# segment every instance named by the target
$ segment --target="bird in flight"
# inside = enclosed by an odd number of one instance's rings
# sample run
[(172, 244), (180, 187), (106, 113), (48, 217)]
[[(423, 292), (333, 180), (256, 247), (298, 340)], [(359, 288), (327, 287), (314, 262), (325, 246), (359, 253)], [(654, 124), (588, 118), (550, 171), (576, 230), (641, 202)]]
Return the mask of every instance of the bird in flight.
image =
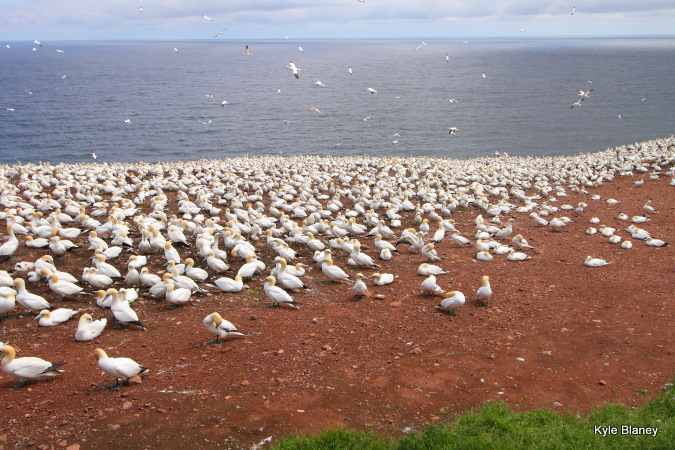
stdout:
[(200, 123), (204, 125), (211, 125), (212, 121), (212, 120), (211, 118), (208, 122), (199, 120), (199, 124)]
[(422, 41), (420, 45), (414, 50), (417, 51), (424, 46), (425, 46), (429, 45), (423, 41)]
[(299, 77), (299, 73), (300, 69), (298, 69), (295, 65), (293, 61), (290, 61), (289, 65), (286, 68), (291, 70), (296, 79), (300, 78)]
[(314, 85), (320, 87), (325, 87), (326, 85), (324, 84), (319, 80), (315, 82)]
[(30, 95), (33, 95), (33, 92), (28, 90), (25, 90), (26, 93)]
[(97, 156), (93, 151), (91, 154), (91, 157), (95, 160), (97, 160)]
[(376, 94), (378, 92), (374, 89), (369, 87), (364, 90), (372, 94)]
[(576, 10), (576, 7), (573, 5), (571, 12), (571, 15), (574, 15)]
[(573, 103), (571, 107), (571, 109), (575, 107), (575, 106), (580, 107), (582, 102), (585, 100), (584, 98), (580, 98), (577, 102)]
[(580, 91), (578, 95), (581, 97), (586, 98), (590, 98), (589, 95), (593, 90), (594, 89), (591, 89), (586, 91), (580, 90)]
[(349, 65), (348, 70), (349, 74), (352, 75), (353, 73), (353, 71), (351, 67)]
[(487, 79), (487, 77), (485, 73), (483, 71), (482, 76), (482, 78)]
[(129, 119), (125, 119), (124, 118), (123, 123), (130, 124), (133, 122)]
[(178, 52), (179, 50), (178, 49), (174, 47), (173, 50), (174, 52)]
[(318, 113), (320, 115), (322, 115), (321, 111), (314, 107), (309, 107), (308, 109), (311, 111)]
[(203, 14), (203, 17), (205, 20), (212, 21), (214, 20), (205, 14)]
[(228, 104), (230, 103), (225, 100), (224, 99), (221, 103), (222, 108), (223, 107)]
[(64, 53), (64, 51), (60, 49), (56, 49), (56, 52), (60, 53)]
[(304, 49), (300, 46), (298, 46), (298, 49), (299, 51), (304, 53)]
[(444, 100), (449, 102), (451, 104), (457, 103), (461, 100), (457, 98), (444, 98)]
[(221, 30), (213, 37), (216, 38), (220, 35), (224, 33), (223, 32), (228, 28), (225, 28)]
[(143, 8), (142, 5), (139, 9), (139, 12), (142, 13), (143, 12)]
[(448, 134), (449, 134), (453, 135), (458, 133), (458, 128), (454, 127), (449, 127), (448, 130)]
[(41, 42), (37, 40), (33, 40), (33, 43), (39, 46), (42, 46)]
[(209, 99), (214, 99), (214, 96), (211, 94), (205, 94), (205, 97)]
[(252, 54), (250, 54), (248, 45), (246, 45), (245, 48), (244, 52), (241, 54), (245, 56), (249, 56)]

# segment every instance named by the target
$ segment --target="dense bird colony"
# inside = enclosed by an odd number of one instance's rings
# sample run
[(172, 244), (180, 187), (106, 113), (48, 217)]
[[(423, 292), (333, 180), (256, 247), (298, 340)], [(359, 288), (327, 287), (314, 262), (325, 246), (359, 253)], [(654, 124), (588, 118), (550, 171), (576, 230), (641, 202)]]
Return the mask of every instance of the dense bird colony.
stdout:
[[(600, 214), (601, 208), (622, 208), (622, 196), (606, 199), (595, 192), (618, 177), (638, 176), (675, 185), (675, 139), (671, 137), (588, 154), (564, 157), (491, 157), (463, 160), (429, 158), (325, 157), (311, 156), (243, 158), (155, 164), (0, 165), (0, 219), (6, 223), (0, 240), (0, 333), (3, 371), (23, 384), (44, 375), (55, 376), (58, 384), (82, 360), (60, 355), (57, 338), (49, 340), (46, 354), (23, 330), (15, 340), (17, 321), (32, 314), (35, 334), (44, 337), (68, 327), (71, 345), (82, 346), (82, 355), (95, 353), (102, 370), (117, 381), (116, 387), (171, 370), (177, 361), (145, 362), (128, 343), (118, 349), (101, 343), (109, 336), (122, 343), (133, 333), (172, 333), (179, 327), (189, 327), (192, 347), (230, 348), (278, 336), (280, 325), (303, 313), (318, 315), (335, 296), (349, 293), (348, 305), (355, 307), (385, 298), (418, 303), (417, 314), (456, 325), (474, 311), (495, 309), (509, 301), (502, 294), (511, 281), (503, 268), (536, 263), (543, 258), (541, 233), (557, 240), (577, 224), (582, 228), (568, 251), (577, 270), (612, 273), (622, 252), (664, 252), (672, 236), (655, 234), (651, 225), (670, 205), (668, 198), (644, 198), (638, 210), (622, 210), (623, 216)], [(265, 331), (252, 332), (239, 314), (237, 300), (252, 296), (278, 320)], [(465, 267), (451, 259), (460, 255), (482, 271), (469, 283), (456, 281)], [(209, 314), (173, 323), (167, 317), (211, 303)], [(606, 242), (596, 254), (583, 243)], [(590, 216), (599, 232), (584, 234)], [(106, 351), (135, 358), (107, 358)]]

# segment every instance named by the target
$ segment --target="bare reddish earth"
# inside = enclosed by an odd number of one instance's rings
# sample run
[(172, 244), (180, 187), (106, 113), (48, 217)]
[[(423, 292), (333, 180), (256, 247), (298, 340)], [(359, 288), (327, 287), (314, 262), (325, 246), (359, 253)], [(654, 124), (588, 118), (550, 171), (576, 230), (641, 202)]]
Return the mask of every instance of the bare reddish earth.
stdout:
[[(675, 264), (674, 247), (654, 248), (634, 239), (634, 249), (623, 250), (599, 235), (586, 236), (590, 216), (597, 216), (625, 239), (627, 222), (616, 219), (620, 212), (638, 216), (648, 198), (658, 211), (643, 227), (667, 242), (675, 237), (675, 189), (666, 178), (633, 187), (633, 179), (617, 179), (591, 191), (604, 197), (598, 202), (577, 193), (560, 199), (560, 203), (588, 202), (589, 208), (581, 214), (569, 213), (573, 221), (559, 233), (535, 226), (527, 215), (517, 215), (515, 227), (536, 249), (531, 260), (516, 264), (499, 255), (490, 263), (475, 261), (473, 247), (457, 248), (448, 238), (436, 247), (449, 274), (437, 277), (442, 288), (464, 291), (468, 301), (455, 317), (434, 310), (439, 298), (422, 298), (417, 267), (425, 258), (402, 250), (380, 270), (400, 276), (388, 287), (369, 286), (370, 292), (384, 297), (353, 301), (350, 284), (330, 284), (306, 252), (299, 260), (312, 266), (304, 280), (312, 290), (292, 295), (303, 304), (299, 310), (267, 307), (259, 278), (249, 283), (249, 291), (241, 294), (211, 293), (178, 310), (167, 310), (164, 303), (144, 297), (133, 305), (148, 330), (107, 328), (96, 342), (74, 342), (76, 320), (53, 328), (39, 328), (31, 316), (11, 318), (0, 323), (0, 339), (15, 346), (19, 355), (67, 361), (64, 375), (33, 382), (18, 390), (9, 389), (16, 382), (3, 373), (0, 379), (0, 449), (20, 446), (102, 448), (248, 446), (269, 436), (279, 437), (291, 433), (314, 433), (326, 427), (345, 427), (393, 436), (469, 410), (487, 400), (502, 401), (518, 411), (537, 406), (585, 412), (602, 403), (642, 404), (673, 377)], [(92, 354), (95, 347), (104, 347), (110, 356), (127, 356), (150, 368), (140, 384), (112, 391), (104, 387), (113, 381), (101, 373)], [(215, 310), (231, 321), (247, 336), (214, 347), (206, 343), (213, 338), (202, 326), (202, 318)], [(85, 246), (56, 261), (57, 267), (79, 276), (90, 255)], [(474, 297), (483, 274), (489, 275), (494, 293), (491, 307), (478, 306)], [(98, 317), (111, 315), (97, 308), (92, 295), (85, 301), (68, 301), (54, 305), (80, 308)], [(472, 235), (476, 209), (454, 213), (457, 228)], [(22, 245), (13, 258), (0, 264), (5, 271), (21, 260), (33, 261), (45, 252), (30, 251)], [(583, 266), (586, 254), (613, 262), (602, 269)], [(53, 298), (47, 287), (28, 283), (28, 290)], [(335, 262), (353, 276), (355, 272), (341, 255)], [(367, 253), (375, 256), (371, 239), (361, 238)], [(162, 256), (151, 257), (153, 271), (159, 273)], [(609, 196), (621, 200), (616, 206), (604, 202)], [(274, 255), (266, 249), (262, 258), (269, 263)], [(412, 216), (406, 215), (404, 225), (412, 225)]]

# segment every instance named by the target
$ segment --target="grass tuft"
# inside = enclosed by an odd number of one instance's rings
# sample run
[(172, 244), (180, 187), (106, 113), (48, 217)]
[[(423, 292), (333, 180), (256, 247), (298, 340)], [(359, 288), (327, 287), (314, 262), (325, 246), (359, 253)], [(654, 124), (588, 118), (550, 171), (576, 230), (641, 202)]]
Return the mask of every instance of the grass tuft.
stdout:
[[(547, 409), (535, 409), (527, 413), (513, 412), (502, 403), (485, 402), (479, 410), (456, 417), (452, 423), (429, 425), (423, 431), (391, 441), (368, 432), (363, 433), (346, 430), (326, 430), (315, 436), (297, 436), (284, 438), (273, 445), (273, 449), (330, 450), (354, 449), (391, 450), (476, 449), (482, 448), (515, 449), (529, 448), (536, 449), (658, 449), (672, 448), (675, 431), (675, 388), (670, 384), (665, 394), (649, 401), (647, 405), (634, 409), (614, 404), (603, 405), (585, 417), (566, 413), (560, 414)], [(620, 429), (624, 426), (658, 428), (657, 436), (643, 435), (624, 435)], [(595, 433), (595, 426), (617, 427), (617, 434), (604, 436)]]

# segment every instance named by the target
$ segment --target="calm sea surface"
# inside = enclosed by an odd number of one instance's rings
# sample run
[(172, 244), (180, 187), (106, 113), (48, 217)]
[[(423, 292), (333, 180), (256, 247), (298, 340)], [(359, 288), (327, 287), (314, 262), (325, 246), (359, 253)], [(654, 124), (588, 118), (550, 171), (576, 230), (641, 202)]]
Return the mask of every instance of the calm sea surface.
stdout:
[[(325, 40), (138, 42), (46, 42), (34, 52), (30, 42), (3, 42), (0, 48), (0, 163), (31, 162), (89, 162), (94, 151), (101, 161), (147, 162), (232, 157), (246, 155), (420, 155), (467, 158), (505, 152), (514, 155), (561, 155), (591, 152), (638, 141), (670, 136), (675, 129), (675, 38), (520, 39), (475, 39), (466, 44), (457, 39), (429, 39), (418, 49), (422, 40)], [(580, 107), (570, 108), (580, 90), (594, 89)], [(286, 67), (292, 59), (301, 71), (297, 80)], [(448, 135), (449, 126), (459, 128), (457, 135)], [(241, 55), (248, 43), (251, 56)], [(460, 98), (454, 105), (443, 98)], [(378, 94), (364, 91), (371, 86)], [(319, 79), (326, 87), (313, 85)], [(322, 114), (308, 110), (316, 107)]]

